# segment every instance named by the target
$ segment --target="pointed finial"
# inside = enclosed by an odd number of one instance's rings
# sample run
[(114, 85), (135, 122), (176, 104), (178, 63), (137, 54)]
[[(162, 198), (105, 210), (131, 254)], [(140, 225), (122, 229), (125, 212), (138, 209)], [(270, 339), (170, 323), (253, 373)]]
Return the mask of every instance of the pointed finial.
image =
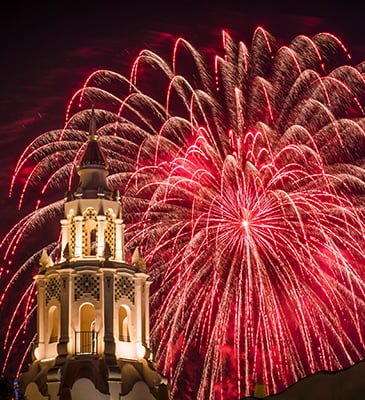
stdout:
[(66, 244), (63, 250), (63, 255), (64, 259), (68, 261), (70, 257), (70, 252), (69, 243), (66, 243)]
[(117, 215), (117, 219), (118, 219), (122, 220), (123, 216), (122, 218), (122, 208), (119, 203), (118, 208)]
[(140, 272), (144, 272), (146, 267), (144, 261), (144, 260), (139, 249), (139, 247), (136, 247), (133, 253), (132, 258), (132, 265), (134, 265)]
[(52, 258), (49, 256), (45, 248), (44, 250), (43, 248), (42, 253), (39, 262), (40, 265), (42, 269), (45, 269), (49, 267), (54, 265)]
[(91, 115), (89, 123), (89, 140), (96, 140), (97, 136), (96, 131), (96, 122), (94, 105), (93, 103), (91, 111)]

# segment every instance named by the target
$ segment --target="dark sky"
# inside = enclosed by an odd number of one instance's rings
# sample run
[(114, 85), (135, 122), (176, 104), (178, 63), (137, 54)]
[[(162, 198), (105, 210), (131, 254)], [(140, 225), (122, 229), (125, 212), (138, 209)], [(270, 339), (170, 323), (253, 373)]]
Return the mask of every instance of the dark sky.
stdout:
[[(332, 32), (344, 41), (353, 56), (353, 64), (365, 60), (365, 14), (348, 1), (344, 2), (302, 1), (288, 4), (274, 0), (265, 2), (252, 0), (222, 1), (200, 1), (174, 1), (168, 3), (140, 1), (117, 2), (102, 2), (97, 6), (90, 2), (79, 1), (75, 4), (58, 1), (23, 2), (19, 1), (2, 2), (0, 13), (1, 60), (0, 67), (1, 78), (0, 93), (0, 202), (1, 218), (0, 237), (23, 215), (17, 212), (14, 200), (7, 199), (7, 192), (13, 168), (21, 152), (34, 137), (48, 130), (62, 127), (67, 103), (74, 92), (92, 71), (105, 67), (128, 75), (132, 61), (141, 49), (148, 47), (170, 57), (173, 39), (182, 36), (201, 49), (221, 49), (221, 29), (228, 29), (236, 40), (250, 42), (254, 29), (258, 26), (262, 26), (283, 42), (287, 43), (298, 34), (312, 35), (324, 31)], [(33, 205), (30, 201), (22, 212), (30, 211)]]
[(211, 48), (220, 49), (222, 28), (228, 29), (235, 39), (250, 42), (255, 27), (262, 26), (285, 43), (298, 34), (312, 35), (322, 31), (330, 31), (340, 37), (349, 48), (355, 63), (365, 59), (365, 33), (364, 14), (350, 2), (303, 1), (299, 2), (226, 0), (228, 1), (173, 1), (169, 2), (141, 1), (100, 2), (98, 6), (93, 1), (61, 2), (27, 2), (23, 1), (1, 2), (1, 56), (0, 71), (2, 79), (0, 89), (0, 178), (1, 186), (0, 205), (4, 213), (0, 234), (15, 222), (14, 203), (7, 200), (6, 191), (14, 164), (27, 143), (39, 134), (62, 126), (67, 102), (89, 73), (101, 67), (115, 70), (128, 75), (132, 61), (141, 49), (148, 47), (170, 57), (172, 39), (183, 36), (200, 49)]

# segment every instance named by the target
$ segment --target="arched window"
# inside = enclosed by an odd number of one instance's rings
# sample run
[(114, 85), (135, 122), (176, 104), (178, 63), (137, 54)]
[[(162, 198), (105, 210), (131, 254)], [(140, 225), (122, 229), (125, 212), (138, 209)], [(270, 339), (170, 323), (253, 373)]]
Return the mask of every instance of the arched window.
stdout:
[(53, 343), (58, 342), (59, 334), (59, 327), (60, 323), (59, 318), (59, 310), (57, 306), (51, 306), (48, 312), (49, 334), (50, 332), (49, 339), (49, 343)]
[(80, 308), (80, 321), (79, 344), (79, 353), (84, 354), (96, 354), (96, 343), (95, 320), (95, 308), (92, 304), (88, 303), (84, 303)]
[(96, 255), (96, 246), (97, 248), (96, 239), (96, 221), (92, 219), (88, 219), (85, 223), (84, 227), (85, 231), (85, 235), (84, 252), (85, 255)]
[(130, 311), (128, 307), (123, 305), (119, 307), (119, 340), (121, 341), (130, 342), (129, 323), (129, 319)]
[(96, 255), (97, 248), (96, 237), (96, 230), (95, 228), (90, 230), (90, 255)]
[(83, 216), (83, 241), (82, 245), (83, 249), (83, 255), (88, 256), (93, 256), (97, 254), (97, 214), (93, 208), (89, 207), (84, 211)]

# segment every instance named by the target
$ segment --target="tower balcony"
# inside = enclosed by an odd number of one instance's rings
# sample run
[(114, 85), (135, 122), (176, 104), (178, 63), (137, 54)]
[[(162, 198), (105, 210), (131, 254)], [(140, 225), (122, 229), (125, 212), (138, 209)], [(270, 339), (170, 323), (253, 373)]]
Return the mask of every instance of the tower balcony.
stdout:
[(75, 331), (75, 355), (97, 355), (98, 353), (97, 345), (98, 341), (98, 333), (93, 330), (90, 331)]

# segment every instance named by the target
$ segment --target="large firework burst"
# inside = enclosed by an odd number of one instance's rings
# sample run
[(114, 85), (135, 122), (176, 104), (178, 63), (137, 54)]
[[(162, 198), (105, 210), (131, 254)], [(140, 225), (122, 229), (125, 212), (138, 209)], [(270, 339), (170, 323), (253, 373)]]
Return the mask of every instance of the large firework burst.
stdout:
[[(183, 399), (190, 368), (194, 368), (198, 399), (240, 398), (252, 394), (256, 383), (263, 383), (270, 393), (280, 390), (302, 377), (317, 371), (343, 368), (363, 358), (365, 354), (364, 218), (365, 95), (364, 64), (354, 67), (342, 65), (349, 56), (341, 41), (329, 34), (319, 34), (311, 38), (299, 35), (287, 46), (279, 47), (271, 36), (261, 29), (256, 29), (250, 51), (241, 41), (237, 44), (223, 31), (223, 54), (209, 60), (182, 38), (176, 41), (171, 62), (148, 50), (143, 50), (133, 64), (130, 80), (112, 71), (101, 70), (93, 73), (68, 104), (65, 128), (43, 134), (27, 147), (15, 169), (11, 191), (24, 168), (32, 166), (21, 192), (19, 206), (32, 188), (38, 188), (40, 181), (46, 182), (40, 189), (42, 198), (67, 186), (72, 187), (75, 163), (85, 140), (90, 103), (96, 103), (99, 140), (108, 155), (110, 166), (109, 185), (122, 191), (129, 246), (142, 245), (154, 282), (153, 311), (153, 334), (157, 362), (171, 378), (177, 399)], [(56, 217), (62, 206), (61, 202), (41, 206), (37, 201), (37, 209), (14, 227), (1, 244), (9, 259), (25, 236)], [(12, 275), (1, 300), (5, 302), (15, 280), (34, 265), (37, 252)], [(35, 288), (26, 288), (13, 316), (23, 307), (28, 316), (33, 312), (31, 298)], [(5, 348), (9, 353), (17, 341), (6, 338)], [(19, 327), (17, 318), (11, 317), (9, 332)], [(58, 249), (56, 241), (47, 245), (57, 254)]]

